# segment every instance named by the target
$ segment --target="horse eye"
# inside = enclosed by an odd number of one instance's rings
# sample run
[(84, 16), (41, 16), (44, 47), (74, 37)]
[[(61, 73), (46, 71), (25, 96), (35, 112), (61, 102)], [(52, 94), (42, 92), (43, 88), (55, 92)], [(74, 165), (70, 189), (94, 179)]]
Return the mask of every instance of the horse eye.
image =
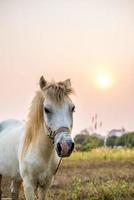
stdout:
[(51, 113), (50, 109), (49, 109), (45, 107), (44, 109), (46, 114), (47, 114)]
[(75, 106), (72, 107), (72, 112), (75, 112)]

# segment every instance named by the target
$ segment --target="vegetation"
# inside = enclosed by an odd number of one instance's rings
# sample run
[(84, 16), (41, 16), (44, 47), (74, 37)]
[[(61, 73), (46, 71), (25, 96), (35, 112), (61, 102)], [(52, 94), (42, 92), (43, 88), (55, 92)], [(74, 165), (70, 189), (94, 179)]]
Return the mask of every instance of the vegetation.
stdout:
[(86, 152), (75, 152), (68, 158), (67, 159), (67, 160), (72, 161), (77, 161), (81, 160), (85, 161), (85, 160), (94, 162), (95, 161), (134, 161), (134, 149), (124, 148), (117, 149), (107, 148), (99, 148), (95, 149), (90, 150), (92, 151)]
[(127, 147), (131, 148), (134, 147), (134, 132), (130, 132), (130, 133), (125, 134), (119, 137), (115, 136), (112, 136), (107, 139), (107, 144), (106, 142), (107, 146), (111, 147), (118, 146)]
[(106, 144), (108, 147), (112, 147), (112, 149), (115, 145), (116, 147), (118, 137), (116, 136), (110, 136), (112, 137), (108, 137), (106, 143)]
[[(89, 152), (76, 152), (69, 158), (64, 160), (60, 169), (60, 170), (56, 176), (55, 184), (51, 187), (48, 200), (53, 200), (55, 199), (51, 192), (54, 194), (55, 189), (60, 188), (59, 192), (55, 193), (57, 200), (112, 200), (134, 200), (134, 180), (133, 182), (134, 176), (133, 170), (134, 164), (134, 150), (130, 149), (117, 149), (101, 148), (99, 149), (94, 149)], [(81, 161), (82, 158), (82, 163)], [(61, 176), (62, 173), (62, 178)]]
[(90, 135), (87, 130), (85, 130), (81, 133), (76, 135), (74, 139), (75, 143), (76, 150), (81, 151), (89, 151), (95, 148), (104, 146), (104, 142), (103, 138), (99, 137), (98, 136), (94, 134)]
[[(102, 147), (104, 146), (104, 138), (101, 136), (97, 134), (90, 134), (86, 129), (82, 131), (81, 132), (81, 133), (76, 135), (74, 139), (76, 145), (75, 146), (77, 151), (89, 151), (95, 148)], [(110, 137), (107, 138), (106, 142), (106, 146), (108, 147), (112, 147), (112, 148), (116, 147), (120, 147), (133, 148), (134, 146), (134, 132), (130, 132), (128, 133), (121, 135), (123, 136), (118, 137), (114, 135)]]

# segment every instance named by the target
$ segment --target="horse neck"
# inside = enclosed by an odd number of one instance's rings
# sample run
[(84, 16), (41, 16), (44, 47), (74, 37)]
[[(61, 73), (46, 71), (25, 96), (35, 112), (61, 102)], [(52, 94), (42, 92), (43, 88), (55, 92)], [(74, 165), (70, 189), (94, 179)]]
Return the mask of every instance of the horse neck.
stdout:
[(47, 133), (44, 128), (44, 131), (41, 131), (38, 137), (37, 141), (37, 145), (36, 145), (38, 153), (41, 155), (39, 156), (43, 156), (43, 157), (47, 155), (48, 158), (50, 158), (54, 151), (54, 145), (52, 140), (47, 136)]

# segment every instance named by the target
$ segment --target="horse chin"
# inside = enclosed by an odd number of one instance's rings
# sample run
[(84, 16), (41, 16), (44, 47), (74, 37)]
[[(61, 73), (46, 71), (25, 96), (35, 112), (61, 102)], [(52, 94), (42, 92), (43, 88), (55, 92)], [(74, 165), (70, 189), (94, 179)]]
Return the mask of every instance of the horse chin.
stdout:
[(64, 154), (57, 152), (58, 156), (62, 158), (69, 157), (71, 154), (72, 153)]

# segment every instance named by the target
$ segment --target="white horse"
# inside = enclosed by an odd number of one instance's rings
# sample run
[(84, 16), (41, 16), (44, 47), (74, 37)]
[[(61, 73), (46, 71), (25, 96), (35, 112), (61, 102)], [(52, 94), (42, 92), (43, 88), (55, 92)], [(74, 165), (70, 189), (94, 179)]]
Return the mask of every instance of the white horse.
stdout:
[(24, 193), (27, 200), (33, 200), (35, 197), (35, 195), (38, 191), (38, 196), (40, 200), (44, 200), (46, 196), (47, 189), (49, 188), (51, 182), (61, 158), (62, 157), (70, 156), (74, 147), (74, 143), (72, 138), (70, 134), (72, 129), (73, 119), (74, 105), (69, 97), (69, 95), (73, 92), (69, 78), (65, 81), (56, 83), (52, 82), (48, 83), (43, 76), (40, 79), (40, 86), (41, 90), (37, 92), (32, 102), (28, 120), (26, 123), (24, 121), (10, 120), (5, 121), (0, 124), (0, 187), (1, 183), (2, 176), (12, 177), (10, 178), (13, 180), (11, 188), (12, 195), (12, 199), (18, 199), (19, 187), (23, 180)]

